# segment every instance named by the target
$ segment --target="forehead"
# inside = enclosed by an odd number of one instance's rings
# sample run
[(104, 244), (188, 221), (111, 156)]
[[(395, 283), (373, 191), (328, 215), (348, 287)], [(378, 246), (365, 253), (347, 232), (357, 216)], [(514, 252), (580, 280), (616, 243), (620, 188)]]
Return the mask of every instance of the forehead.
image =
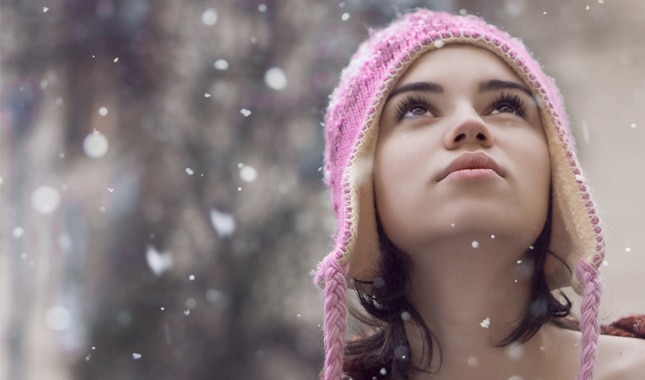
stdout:
[(475, 81), (485, 79), (499, 79), (524, 83), (503, 60), (491, 52), (482, 48), (469, 45), (455, 44), (445, 46), (427, 53), (418, 58), (406, 71), (399, 80), (395, 88), (408, 83), (420, 81), (434, 81), (445, 85), (454, 82)]

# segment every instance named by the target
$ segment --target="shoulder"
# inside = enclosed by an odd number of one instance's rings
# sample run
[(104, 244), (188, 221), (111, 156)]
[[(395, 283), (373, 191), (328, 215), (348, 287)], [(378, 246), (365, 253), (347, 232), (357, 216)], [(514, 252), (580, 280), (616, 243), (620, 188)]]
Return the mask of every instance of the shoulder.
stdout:
[(645, 373), (645, 340), (636, 338), (616, 336), (601, 335), (599, 339), (597, 367), (596, 365), (596, 379), (642, 379), (643, 373)]

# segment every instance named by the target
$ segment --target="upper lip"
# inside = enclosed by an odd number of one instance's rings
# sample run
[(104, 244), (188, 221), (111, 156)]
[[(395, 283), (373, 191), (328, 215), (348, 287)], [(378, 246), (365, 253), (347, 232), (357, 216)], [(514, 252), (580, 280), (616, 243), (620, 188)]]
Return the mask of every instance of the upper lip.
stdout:
[(440, 174), (438, 178), (438, 182), (442, 180), (450, 174), (456, 171), (474, 169), (490, 169), (496, 172), (499, 176), (503, 177), (503, 172), (499, 165), (491, 158), (483, 152), (467, 152), (469, 153), (464, 153), (452, 161)]

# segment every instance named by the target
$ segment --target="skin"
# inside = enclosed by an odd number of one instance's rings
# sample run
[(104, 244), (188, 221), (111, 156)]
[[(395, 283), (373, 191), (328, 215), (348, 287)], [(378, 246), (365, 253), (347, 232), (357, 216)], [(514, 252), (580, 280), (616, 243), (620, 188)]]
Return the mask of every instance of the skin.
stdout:
[[(491, 53), (476, 47), (453, 44), (420, 57), (405, 73), (392, 91), (383, 109), (374, 168), (374, 183), (377, 210), (385, 232), (393, 243), (404, 252), (410, 279), (409, 298), (435, 336), (442, 355), (434, 355), (431, 364), (423, 360), (421, 340), (413, 326), (407, 327), (414, 363), (438, 374), (414, 373), (412, 379), (453, 379), (457, 378), (508, 379), (518, 375), (523, 379), (574, 379), (578, 368), (580, 333), (546, 325), (526, 343), (512, 348), (496, 346), (516, 325), (528, 308), (530, 277), (526, 256), (531, 254), (529, 247), (539, 235), (546, 220), (550, 179), (550, 158), (537, 106), (528, 89), (506, 64)], [(596, 378), (637, 378), (645, 369), (645, 342), (633, 339), (602, 337)], [(456, 160), (469, 163), (470, 169), (447, 171)], [(487, 169), (480, 169), (481, 161), (472, 161), (473, 154), (488, 159)]]

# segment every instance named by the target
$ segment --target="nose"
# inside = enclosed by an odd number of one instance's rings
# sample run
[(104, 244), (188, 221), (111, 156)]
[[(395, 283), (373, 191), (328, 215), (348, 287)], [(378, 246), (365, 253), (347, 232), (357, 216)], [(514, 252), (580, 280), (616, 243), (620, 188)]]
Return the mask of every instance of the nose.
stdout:
[(466, 146), (481, 147), (487, 148), (492, 146), (494, 142), (494, 137), (490, 130), (480, 115), (473, 110), (462, 112), (455, 114), (452, 126), (447, 132), (445, 138), (445, 144), (448, 149), (455, 149)]

